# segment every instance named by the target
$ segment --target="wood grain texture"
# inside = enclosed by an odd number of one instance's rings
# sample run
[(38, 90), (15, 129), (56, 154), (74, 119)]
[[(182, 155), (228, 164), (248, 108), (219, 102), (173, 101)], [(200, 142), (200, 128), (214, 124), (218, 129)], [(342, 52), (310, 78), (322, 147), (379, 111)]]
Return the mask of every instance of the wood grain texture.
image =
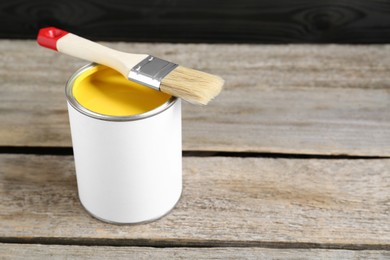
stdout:
[(286, 248), (371, 249), (390, 249), (390, 159), (355, 160), (234, 158), (224, 157), (184, 157), (184, 189), (182, 197), (178, 205), (169, 215), (158, 221), (141, 225), (110, 225), (96, 220), (87, 214), (78, 201), (72, 156), (47, 156), (0, 154), (0, 238), (0, 242), (46, 243), (104, 245), (181, 246), (246, 246)]
[[(227, 81), (225, 89), (219, 97), (208, 106), (202, 107), (184, 104), (183, 111), (183, 150), (252, 152), (306, 154), (381, 156), (390, 156), (390, 54), (390, 46), (284, 45), (219, 45), (197, 44), (145, 44), (111, 43), (110, 47), (129, 52), (146, 52), (191, 67), (223, 76)], [(71, 143), (64, 92), (65, 83), (72, 73), (86, 63), (39, 47), (32, 41), (15, 41), (1, 40), (0, 46), (0, 146), (70, 147)]]
[(198, 42), (254, 42), (279, 43), (294, 42), (317, 43), (321, 42), (380, 43), (390, 43), (390, 5), (387, 1), (375, 0), (368, 1), (360, 0), (333, 0), (321, 1), (299, 0), (292, 1), (284, 0), (244, 0), (240, 1), (228, 0), (223, 1), (219, 0), (208, 1), (200, 3), (194, 0), (178, 1), (162, 1), (156, 0), (138, 1), (118, 0), (114, 1), (92, 0), (87, 1), (67, 0), (59, 0), (55, 1), (43, 0), (28, 1), (24, 0), (2, 1), (0, 5), (0, 37), (7, 38), (34, 38), (38, 29), (44, 26), (57, 26), (98, 39), (107, 39), (137, 41)]
[(278, 249), (256, 248), (165, 248), (137, 247), (79, 246), (43, 245), (8, 244), (0, 243), (0, 259), (18, 259), (22, 260), (27, 259), (35, 260), (50, 259), (119, 259), (134, 259), (138, 260), (161, 259), (239, 259), (386, 259), (390, 258), (390, 251), (375, 251), (365, 250), (361, 251), (341, 250), (311, 249)]

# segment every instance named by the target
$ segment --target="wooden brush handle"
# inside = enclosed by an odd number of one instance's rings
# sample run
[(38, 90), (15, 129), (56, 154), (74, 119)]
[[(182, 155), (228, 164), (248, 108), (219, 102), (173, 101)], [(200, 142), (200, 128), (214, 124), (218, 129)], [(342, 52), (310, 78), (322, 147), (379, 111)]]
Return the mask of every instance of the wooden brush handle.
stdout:
[(38, 44), (44, 47), (49, 48), (74, 57), (105, 65), (118, 71), (127, 78), (129, 73), (132, 68), (148, 56), (145, 54), (134, 54), (117, 51), (73, 34), (54, 27), (41, 28), (38, 34), (37, 40)]

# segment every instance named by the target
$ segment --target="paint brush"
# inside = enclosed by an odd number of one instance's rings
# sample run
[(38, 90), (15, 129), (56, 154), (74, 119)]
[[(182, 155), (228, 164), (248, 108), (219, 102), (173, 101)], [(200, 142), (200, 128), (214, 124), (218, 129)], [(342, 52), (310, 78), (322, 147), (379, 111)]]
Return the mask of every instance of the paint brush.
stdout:
[(205, 105), (212, 99), (219, 94), (223, 87), (224, 81), (221, 77), (189, 68), (183, 67), (171, 62), (146, 54), (135, 54), (118, 51), (104, 46), (63, 30), (53, 27), (41, 28), (38, 34), (37, 39), (38, 44), (44, 47), (52, 49), (62, 53), (110, 67), (118, 71), (129, 80), (183, 99), (192, 103)]

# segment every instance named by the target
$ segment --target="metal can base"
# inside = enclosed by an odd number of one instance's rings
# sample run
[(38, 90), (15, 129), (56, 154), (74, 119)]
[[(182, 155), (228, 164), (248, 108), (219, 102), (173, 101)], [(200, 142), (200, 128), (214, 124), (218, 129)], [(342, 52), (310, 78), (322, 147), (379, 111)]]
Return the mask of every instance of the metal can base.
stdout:
[(119, 222), (113, 221), (99, 217), (89, 211), (84, 205), (80, 199), (79, 198), (80, 203), (84, 209), (89, 215), (98, 220), (107, 223), (117, 225), (134, 225), (145, 224), (153, 222), (161, 219), (168, 215), (177, 205), (180, 201), (182, 196), (182, 192), (181, 192), (177, 201), (171, 209), (159, 216), (149, 219), (141, 221), (133, 222)]

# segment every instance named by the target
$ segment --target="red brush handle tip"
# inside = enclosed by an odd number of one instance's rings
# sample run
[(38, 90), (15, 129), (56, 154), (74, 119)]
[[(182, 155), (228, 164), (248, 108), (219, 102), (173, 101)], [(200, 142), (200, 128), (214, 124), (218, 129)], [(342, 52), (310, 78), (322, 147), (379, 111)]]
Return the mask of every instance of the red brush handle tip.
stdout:
[(57, 51), (57, 41), (68, 33), (68, 32), (62, 30), (54, 27), (48, 27), (40, 29), (38, 34), (37, 39), (38, 44), (44, 47), (52, 49)]

